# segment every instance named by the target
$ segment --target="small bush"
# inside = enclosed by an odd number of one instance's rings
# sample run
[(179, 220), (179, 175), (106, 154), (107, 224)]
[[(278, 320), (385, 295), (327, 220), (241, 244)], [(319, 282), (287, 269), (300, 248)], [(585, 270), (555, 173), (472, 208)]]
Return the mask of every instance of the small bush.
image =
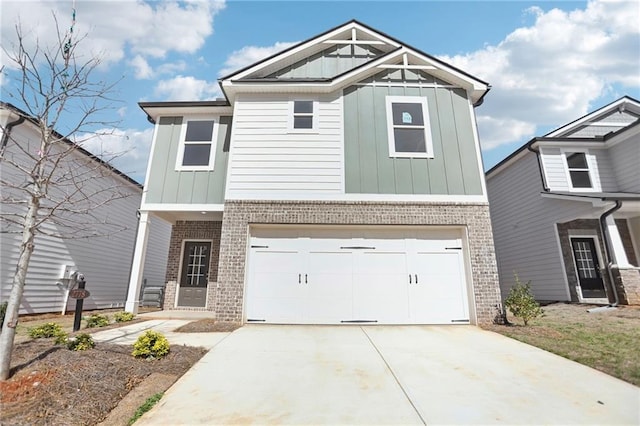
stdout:
[(543, 315), (543, 310), (535, 299), (530, 289), (530, 281), (525, 284), (521, 282), (517, 274), (514, 274), (515, 278), (515, 285), (511, 288), (507, 297), (504, 302), (505, 307), (509, 309), (514, 316), (523, 320), (525, 327), (529, 321)]
[(0, 326), (1, 328), (4, 323), (4, 319), (5, 317), (8, 304), (8, 302), (7, 301), (0, 303)]
[(132, 352), (133, 357), (143, 357), (149, 359), (155, 359), (164, 357), (169, 352), (170, 348), (169, 342), (163, 334), (152, 330), (149, 330), (139, 337), (133, 345), (134, 350)]
[(64, 332), (61, 332), (61, 333), (55, 336), (54, 344), (57, 345), (67, 345), (68, 343), (68, 334)]
[(86, 321), (87, 322), (86, 326), (87, 328), (102, 327), (109, 325), (109, 317), (106, 315), (97, 314), (93, 314), (87, 318)]
[(66, 343), (68, 349), (75, 351), (82, 351), (94, 348), (95, 347), (95, 343), (90, 335), (86, 333), (82, 333), (68, 339)]
[(163, 392), (159, 392), (148, 398), (136, 411), (132, 417), (128, 422), (128, 426), (133, 425), (142, 415), (148, 411), (161, 399), (164, 394)]
[(127, 322), (133, 320), (135, 316), (133, 313), (129, 312), (118, 312), (114, 314), (114, 318), (116, 322), (120, 323), (121, 322)]
[(28, 333), (30, 337), (35, 339), (42, 338), (46, 338), (57, 337), (65, 334), (62, 328), (59, 324), (52, 322), (48, 322), (35, 327), (29, 328)]

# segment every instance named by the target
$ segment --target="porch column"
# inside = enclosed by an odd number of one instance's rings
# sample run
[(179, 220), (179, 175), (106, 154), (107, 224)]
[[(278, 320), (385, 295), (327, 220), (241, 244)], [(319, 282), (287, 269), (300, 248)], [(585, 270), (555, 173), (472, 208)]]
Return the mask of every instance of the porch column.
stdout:
[(138, 310), (140, 288), (142, 283), (147, 244), (149, 233), (149, 225), (150, 221), (148, 212), (141, 212), (140, 215), (137, 235), (136, 237), (135, 246), (128, 289), (128, 293), (125, 307), (125, 311), (137, 314)]
[(626, 255), (620, 234), (614, 220), (613, 216), (607, 216), (606, 219), (607, 231), (609, 238), (611, 255), (612, 257), (611, 261), (621, 267), (626, 267), (631, 266)]

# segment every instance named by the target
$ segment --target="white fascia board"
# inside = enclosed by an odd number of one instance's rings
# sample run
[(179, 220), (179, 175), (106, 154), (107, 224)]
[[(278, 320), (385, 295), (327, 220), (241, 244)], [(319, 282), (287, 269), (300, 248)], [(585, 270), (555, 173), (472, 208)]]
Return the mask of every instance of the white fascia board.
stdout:
[(161, 117), (170, 116), (201, 115), (229, 116), (232, 115), (233, 110), (231, 106), (188, 106), (184, 107), (168, 106), (160, 106), (156, 107), (145, 107), (143, 110), (156, 121)]
[[(284, 61), (288, 58), (297, 56), (304, 52), (307, 57), (327, 48), (327, 44), (323, 43), (340, 34), (353, 29), (364, 32), (372, 37), (377, 41), (381, 41), (395, 47), (400, 47), (398, 43), (366, 28), (354, 22), (351, 22), (347, 24), (321, 36), (306, 41), (294, 48), (245, 70), (237, 74), (233, 75), (231, 79), (222, 80), (223, 85), (232, 80), (238, 80), (259, 71), (273, 66)], [(286, 66), (286, 64), (281, 65)]]
[(333, 193), (321, 194), (308, 194), (294, 193), (282, 191), (270, 191), (266, 193), (263, 191), (250, 191), (242, 192), (235, 190), (233, 196), (228, 200), (248, 200), (271, 201), (303, 201), (307, 202), (320, 201), (385, 202), (402, 202), (406, 203), (417, 202), (458, 203), (488, 203), (488, 199), (486, 195), (456, 195), (434, 194), (415, 195), (411, 194), (337, 194)]
[(581, 140), (579, 141), (539, 141), (535, 142), (532, 146), (543, 148), (562, 148), (567, 150), (576, 149), (602, 149), (607, 148), (607, 144), (602, 141), (587, 141)]
[(224, 204), (176, 204), (154, 203), (146, 203), (141, 205), (140, 210), (142, 212), (152, 212), (156, 211), (159, 212), (163, 211), (168, 212), (220, 212), (224, 211)]
[(545, 135), (544, 137), (555, 137), (567, 133), (574, 129), (587, 124), (592, 121), (597, 121), (600, 117), (608, 114), (617, 109), (621, 105), (629, 105), (634, 106), (636, 110), (640, 110), (640, 103), (634, 101), (628, 98), (623, 97), (582, 117), (555, 130)]

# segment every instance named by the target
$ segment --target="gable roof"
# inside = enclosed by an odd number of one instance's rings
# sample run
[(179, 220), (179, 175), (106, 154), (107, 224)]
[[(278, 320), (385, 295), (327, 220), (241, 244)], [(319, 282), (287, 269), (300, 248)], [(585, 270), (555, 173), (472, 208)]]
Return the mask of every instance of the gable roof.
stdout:
[[(346, 23), (300, 43), (226, 76), (220, 79), (220, 85), (231, 102), (237, 92), (249, 90), (253, 92), (288, 91), (304, 90), (324, 93), (336, 90), (379, 72), (380, 68), (398, 65), (415, 69), (421, 69), (439, 79), (463, 88), (469, 93), (474, 105), (479, 105), (490, 88), (489, 84), (457, 68), (355, 20)], [(275, 72), (320, 52), (332, 46), (346, 44), (371, 46), (382, 53), (362, 64), (332, 77), (318, 78), (280, 78), (270, 76)]]
[[(88, 157), (99, 164), (103, 167), (124, 179), (135, 186), (142, 191), (143, 186), (132, 178), (112, 165), (93, 154), (57, 132), (53, 130), (53, 135), (65, 143), (71, 146), (80, 153)], [(21, 109), (9, 103), (0, 100), (0, 109), (4, 109), (8, 111), (12, 114), (29, 122), (37, 127), (38, 124), (36, 119)], [(3, 146), (8, 142), (9, 134), (5, 131), (3, 131), (2, 142)]]

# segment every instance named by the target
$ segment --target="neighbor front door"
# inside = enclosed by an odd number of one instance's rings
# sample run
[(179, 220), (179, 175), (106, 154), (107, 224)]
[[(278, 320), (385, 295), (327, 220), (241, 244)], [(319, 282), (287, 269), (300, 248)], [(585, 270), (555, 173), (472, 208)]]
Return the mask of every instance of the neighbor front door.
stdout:
[(588, 237), (583, 238), (571, 238), (571, 241), (575, 264), (583, 299), (602, 299), (606, 297), (604, 285), (600, 271), (600, 266), (596, 250), (596, 243), (594, 238)]
[(211, 242), (186, 241), (185, 243), (180, 280), (180, 286), (177, 306), (190, 307), (206, 307), (207, 286), (209, 270)]

